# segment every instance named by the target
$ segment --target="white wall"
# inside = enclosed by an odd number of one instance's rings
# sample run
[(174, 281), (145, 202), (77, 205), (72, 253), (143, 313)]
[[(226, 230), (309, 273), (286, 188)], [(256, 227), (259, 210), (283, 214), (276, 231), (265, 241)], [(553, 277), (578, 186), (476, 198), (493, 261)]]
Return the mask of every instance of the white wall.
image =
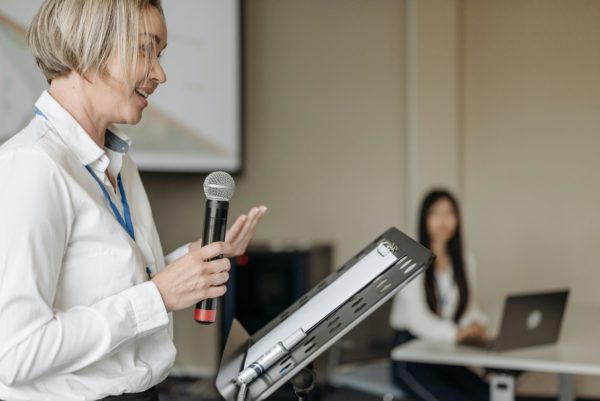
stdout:
[[(393, 224), (412, 232), (408, 214), (428, 185), (445, 185), (457, 191), (462, 201), (468, 247), (478, 256), (480, 294), (485, 308), (496, 308), (508, 292), (569, 285), (573, 288), (573, 302), (600, 305), (596, 288), (599, 277), (593, 251), (600, 237), (600, 191), (595, 183), (600, 167), (599, 149), (600, 69), (600, 2), (588, 0), (248, 0), (246, 19), (246, 168), (233, 203), (235, 214), (255, 203), (268, 203), (271, 212), (259, 231), (259, 238), (301, 238), (330, 240), (337, 245), (337, 265), (378, 232)], [(166, 249), (200, 234), (203, 203), (200, 177), (144, 176)], [(212, 367), (211, 353), (201, 353), (197, 344), (205, 340), (210, 345), (212, 332), (192, 324), (188, 313), (178, 320), (179, 364)], [(556, 391), (555, 376), (525, 375), (520, 390), (537, 394)], [(591, 378), (578, 378), (579, 396), (599, 396), (600, 389)], [(410, 148), (418, 152), (413, 160), (406, 157)]]
[[(467, 237), (471, 248), (477, 255), (480, 268), (479, 280), (484, 304), (500, 303), (507, 292), (570, 286), (572, 290), (571, 303), (592, 303), (600, 308), (598, 285), (600, 272), (595, 251), (600, 240), (600, 188), (598, 184), (600, 137), (600, 2), (583, 0), (465, 0), (463, 19), (464, 78), (463, 149), (464, 192), (463, 201)], [(555, 377), (524, 377), (522, 389), (537, 392), (555, 389)], [(580, 379), (578, 385), (579, 395), (599, 396), (600, 388), (592, 379)]]
[(460, 122), (461, 60), (460, 46), (461, 18), (460, 0), (405, 0), (405, 123), (406, 185), (405, 208), (407, 216), (407, 234), (416, 235), (417, 218), (422, 197), (434, 187), (444, 187), (455, 192), (459, 192), (461, 179), (460, 172)]
[(336, 243), (338, 264), (352, 255), (375, 235), (392, 225), (403, 225), (404, 156), (403, 151), (403, 24), (402, 3), (394, 0), (375, 1), (365, 0), (260, 0), (247, 2), (246, 75), (247, 148), (246, 173), (240, 178), (235, 204), (237, 212), (254, 203), (265, 202), (271, 209), (261, 229), (260, 236), (271, 238), (291, 237), (328, 240)]
[[(265, 203), (270, 209), (257, 234), (258, 239), (304, 239), (329, 241), (336, 246), (336, 267), (389, 226), (404, 226), (403, 65), (403, 2), (395, 0), (246, 0), (245, 103), (247, 119), (245, 126), (246, 162), (244, 175), (236, 179), (237, 187), (230, 214), (234, 216), (257, 204)], [(200, 235), (204, 206), (201, 177), (144, 175), (145, 181), (165, 251)], [(178, 366), (192, 372), (210, 371), (216, 362), (211, 348), (215, 341), (215, 329), (198, 326), (192, 320), (190, 310), (176, 316), (175, 336), (178, 347)]]

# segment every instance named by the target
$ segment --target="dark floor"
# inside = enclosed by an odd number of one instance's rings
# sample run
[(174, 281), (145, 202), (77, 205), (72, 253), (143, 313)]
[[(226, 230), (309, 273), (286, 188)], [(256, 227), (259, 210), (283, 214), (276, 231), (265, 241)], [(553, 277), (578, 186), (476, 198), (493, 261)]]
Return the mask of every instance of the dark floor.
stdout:
[[(222, 401), (213, 383), (205, 380), (170, 378), (161, 384), (160, 389), (160, 401)], [(381, 397), (376, 397), (351, 390), (328, 388), (318, 388), (311, 395), (310, 401), (381, 401)], [(269, 401), (297, 401), (291, 386), (286, 385), (269, 397)]]
[[(169, 378), (160, 385), (160, 401), (222, 401), (212, 381), (193, 379)], [(310, 401), (382, 401), (382, 397), (378, 397), (347, 389), (338, 389), (330, 387), (320, 387), (312, 395)], [(285, 386), (269, 398), (269, 401), (296, 401), (291, 386)], [(529, 398), (519, 397), (517, 401), (555, 401), (557, 398)], [(600, 400), (582, 399), (577, 399), (577, 401), (600, 401)]]

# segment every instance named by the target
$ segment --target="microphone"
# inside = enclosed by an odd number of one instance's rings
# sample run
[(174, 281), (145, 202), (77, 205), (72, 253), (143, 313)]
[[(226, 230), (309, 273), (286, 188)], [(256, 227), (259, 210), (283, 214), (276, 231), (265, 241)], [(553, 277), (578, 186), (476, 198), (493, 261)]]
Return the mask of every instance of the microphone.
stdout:
[[(225, 241), (225, 237), (227, 222), (227, 217), (229, 202), (234, 193), (235, 187), (235, 183), (232, 177), (228, 173), (217, 171), (208, 175), (204, 182), (204, 191), (207, 199), (206, 204), (204, 226), (202, 240), (202, 246), (215, 242)], [(202, 301), (196, 304), (194, 315), (195, 322), (208, 325), (214, 323), (216, 319), (218, 298), (210, 298)], [(211, 260), (223, 258), (223, 255), (221, 255)]]

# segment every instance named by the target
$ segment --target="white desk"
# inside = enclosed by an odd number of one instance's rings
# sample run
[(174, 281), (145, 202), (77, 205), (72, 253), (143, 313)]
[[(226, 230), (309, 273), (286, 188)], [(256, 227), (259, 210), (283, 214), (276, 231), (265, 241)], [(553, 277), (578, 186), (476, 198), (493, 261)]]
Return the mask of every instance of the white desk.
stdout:
[[(489, 351), (460, 345), (432, 342), (418, 339), (393, 349), (391, 354), (392, 360), (466, 366), (476, 366), (494, 369), (516, 370), (557, 373), (560, 379), (560, 390), (559, 401), (573, 401), (575, 397), (574, 375), (600, 375), (600, 307), (568, 306), (567, 309), (561, 335), (560, 341), (554, 345), (499, 352)], [(496, 394), (496, 399), (514, 399), (514, 394), (510, 394), (510, 398), (499, 398)]]

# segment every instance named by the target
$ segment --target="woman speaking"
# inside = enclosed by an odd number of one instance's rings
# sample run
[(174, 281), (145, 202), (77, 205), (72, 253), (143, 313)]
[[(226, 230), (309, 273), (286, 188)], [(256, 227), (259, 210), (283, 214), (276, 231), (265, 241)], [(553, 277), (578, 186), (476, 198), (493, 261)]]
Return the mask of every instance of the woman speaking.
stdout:
[(259, 206), (235, 221), (224, 242), (201, 246), (199, 241), (164, 257), (144, 188), (137, 169), (127, 154), (131, 141), (112, 124), (138, 124), (152, 94), (167, 78), (158, 61), (168, 41), (160, 0), (46, 0), (27, 31), (27, 41), (50, 86), (32, 107), (32, 122), (0, 148), (0, 376), (0, 400), (158, 400), (156, 385), (166, 378), (175, 358), (170, 312), (186, 308), (204, 299), (223, 296), (230, 266), (228, 258), (207, 262), (219, 255), (232, 256), (243, 253), (266, 209)]

